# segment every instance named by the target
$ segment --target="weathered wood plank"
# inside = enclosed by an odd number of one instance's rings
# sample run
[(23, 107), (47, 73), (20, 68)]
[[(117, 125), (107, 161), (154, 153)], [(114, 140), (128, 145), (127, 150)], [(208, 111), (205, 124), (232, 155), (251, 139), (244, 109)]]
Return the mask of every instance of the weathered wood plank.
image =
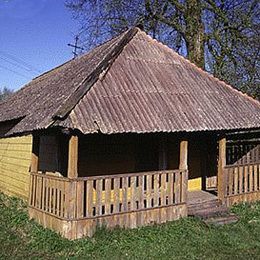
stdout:
[(144, 209), (144, 196), (145, 198), (144, 193), (144, 176), (142, 175), (143, 176), (138, 176), (139, 180), (139, 209)]
[(234, 177), (234, 169), (228, 169), (228, 195), (233, 195), (233, 191)]
[(36, 173), (38, 172), (39, 164), (39, 149), (40, 141), (40, 137), (36, 135), (33, 135), (32, 144), (32, 149), (31, 166), (31, 172), (35, 172)]
[(226, 138), (224, 138), (222, 137), (219, 141), (219, 147), (218, 166), (218, 171), (217, 175), (218, 183), (218, 198), (222, 201), (224, 200), (225, 194), (225, 188), (226, 184), (225, 183), (224, 168), (226, 165)]
[(124, 212), (128, 210), (128, 193), (127, 195), (128, 187), (128, 177), (123, 177), (122, 180), (122, 202), (123, 210)]
[(120, 178), (114, 178), (114, 213), (119, 213), (120, 208), (120, 204), (119, 206), (120, 202)]
[(134, 177), (130, 177), (130, 187), (131, 193), (130, 206), (130, 210), (136, 210), (137, 206), (136, 208), (136, 192), (137, 178), (135, 175)]
[(111, 179), (106, 179), (105, 182), (105, 214), (110, 214), (111, 212), (110, 213), (111, 205)]
[(251, 164), (249, 167), (249, 192), (252, 192), (253, 190), (253, 186), (254, 188), (253, 183), (253, 167)]
[(174, 203), (177, 204), (179, 204), (181, 200), (181, 187), (180, 189), (181, 182), (180, 184), (181, 180), (180, 175), (179, 173), (176, 173), (175, 176), (174, 194), (174, 199), (175, 199)]
[(61, 217), (65, 217), (65, 208), (66, 194), (65, 190), (66, 182), (61, 182), (61, 210), (60, 215)]
[(102, 200), (103, 184), (103, 180), (96, 180), (96, 214), (97, 216), (101, 216), (102, 214), (102, 204), (103, 206)]
[(159, 205), (159, 197), (161, 197), (161, 192), (159, 188), (159, 174), (155, 174), (154, 177), (154, 207), (158, 207)]
[(87, 180), (86, 191), (86, 205), (87, 217), (93, 217), (93, 180), (89, 180), (88, 182)]
[(181, 174), (181, 202), (183, 203), (187, 202), (187, 198), (188, 182), (188, 171), (186, 170), (178, 174)]
[(186, 140), (182, 140), (180, 143), (180, 156), (179, 169), (182, 170), (187, 170), (188, 168), (188, 141)]
[(163, 173), (161, 175), (161, 206), (165, 206), (166, 204), (166, 186), (167, 188), (166, 181), (166, 175), (167, 174)]
[(61, 213), (60, 203), (61, 205), (61, 182), (57, 180), (56, 182), (57, 188), (57, 202), (56, 206), (57, 204), (56, 209), (57, 209), (56, 213), (59, 217)]
[(235, 195), (238, 194), (238, 170), (237, 166), (234, 170), (234, 193)]
[(248, 191), (248, 166), (244, 166), (244, 193), (247, 193)]
[(77, 187), (76, 188), (77, 195), (76, 198), (77, 210), (76, 208), (77, 212), (77, 218), (82, 218), (84, 215), (84, 182), (76, 182)]
[(258, 176), (257, 167), (258, 169), (257, 165), (255, 165), (253, 166), (254, 180), (254, 191), (258, 191)]
[(169, 193), (168, 199), (169, 201), (169, 205), (175, 204), (174, 203), (174, 173), (169, 173), (168, 189)]
[(146, 178), (146, 208), (151, 208), (152, 206), (151, 201), (152, 197), (151, 199), (152, 193), (152, 177), (151, 175), (147, 175)]
[(70, 137), (69, 144), (68, 161), (68, 178), (77, 178), (78, 176), (78, 137), (73, 135)]
[(243, 192), (243, 167), (240, 166), (239, 169), (239, 194), (242, 194)]

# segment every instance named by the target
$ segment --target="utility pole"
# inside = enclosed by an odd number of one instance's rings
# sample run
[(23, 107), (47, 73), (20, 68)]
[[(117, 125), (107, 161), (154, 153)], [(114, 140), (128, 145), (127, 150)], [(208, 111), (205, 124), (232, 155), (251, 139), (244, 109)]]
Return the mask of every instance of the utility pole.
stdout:
[(75, 44), (68, 44), (69, 47), (73, 47), (75, 49), (71, 52), (74, 54), (74, 58), (76, 58), (78, 55), (77, 51), (80, 50), (84, 50), (84, 48), (78, 46), (79, 35), (78, 37), (78, 34), (75, 38)]

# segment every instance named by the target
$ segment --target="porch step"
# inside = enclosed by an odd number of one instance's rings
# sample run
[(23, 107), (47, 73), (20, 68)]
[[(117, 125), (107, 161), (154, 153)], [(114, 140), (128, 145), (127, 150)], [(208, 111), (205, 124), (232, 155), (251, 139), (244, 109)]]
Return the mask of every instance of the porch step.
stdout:
[(208, 224), (217, 225), (215, 226), (230, 224), (235, 223), (240, 219), (234, 214), (230, 213), (227, 216), (223, 216), (211, 218), (209, 218), (205, 220), (204, 219), (204, 223)]
[(234, 214), (230, 213), (228, 209), (225, 205), (222, 205), (220, 201), (218, 199), (214, 199), (214, 200), (205, 201), (201, 202), (198, 202), (188, 205), (188, 215), (190, 216), (194, 216), (200, 218), (203, 222), (207, 224), (220, 225), (228, 224), (237, 222), (238, 221), (238, 217)]
[(227, 207), (223, 206), (216, 206), (218, 207), (207, 208), (199, 210), (196, 211), (193, 215), (202, 219), (206, 219), (214, 217), (225, 216), (227, 216), (229, 213)]
[(220, 201), (218, 199), (214, 199), (214, 200), (207, 201), (194, 203), (192, 204), (188, 204), (188, 215), (192, 216), (196, 215), (201, 211), (205, 210), (206, 211), (210, 209), (212, 209), (219, 208), (221, 205)]

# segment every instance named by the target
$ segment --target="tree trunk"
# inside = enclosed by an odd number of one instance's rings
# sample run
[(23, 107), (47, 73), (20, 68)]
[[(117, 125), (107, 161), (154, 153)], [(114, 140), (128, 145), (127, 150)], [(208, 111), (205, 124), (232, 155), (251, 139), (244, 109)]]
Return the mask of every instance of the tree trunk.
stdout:
[(187, 8), (185, 13), (184, 16), (186, 24), (186, 42), (188, 55), (188, 59), (195, 64), (200, 67), (203, 68), (205, 67), (204, 46), (205, 39), (204, 36), (204, 25), (202, 19), (202, 11), (201, 0), (187, 0)]

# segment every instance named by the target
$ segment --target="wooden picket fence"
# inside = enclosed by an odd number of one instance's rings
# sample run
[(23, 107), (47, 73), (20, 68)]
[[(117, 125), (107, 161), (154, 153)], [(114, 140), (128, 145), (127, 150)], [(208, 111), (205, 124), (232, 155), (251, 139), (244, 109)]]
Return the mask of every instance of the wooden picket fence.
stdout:
[(228, 196), (235, 195), (252, 192), (259, 191), (260, 189), (260, 171), (259, 167), (260, 165), (259, 163), (257, 164), (249, 164), (241, 165), (227, 166), (225, 170), (226, 178), (226, 195)]
[(30, 187), (29, 206), (33, 207), (52, 215), (62, 218), (68, 218), (68, 210), (67, 206), (69, 205), (69, 190), (72, 183), (66, 178), (62, 178), (53, 176), (49, 176), (44, 174), (31, 173), (30, 178)]
[(245, 164), (231, 165), (226, 166), (224, 171), (225, 177), (225, 196), (227, 199), (227, 204), (230, 205), (240, 202), (255, 201), (260, 199), (260, 163), (253, 163), (249, 164)]
[(230, 206), (236, 203), (244, 202), (248, 202), (260, 200), (260, 144), (256, 142), (235, 142), (230, 144), (227, 148), (227, 164), (224, 170), (224, 189), (226, 201), (227, 205)]
[(47, 174), (31, 173), (30, 178), (30, 191), (29, 206), (40, 211), (59, 218), (68, 220), (91, 219), (100, 217), (164, 207), (181, 204), (186, 202), (187, 190), (187, 181), (188, 175), (187, 171), (173, 170), (168, 171), (161, 171), (140, 173), (99, 176), (71, 179), (60, 177), (51, 176)]

